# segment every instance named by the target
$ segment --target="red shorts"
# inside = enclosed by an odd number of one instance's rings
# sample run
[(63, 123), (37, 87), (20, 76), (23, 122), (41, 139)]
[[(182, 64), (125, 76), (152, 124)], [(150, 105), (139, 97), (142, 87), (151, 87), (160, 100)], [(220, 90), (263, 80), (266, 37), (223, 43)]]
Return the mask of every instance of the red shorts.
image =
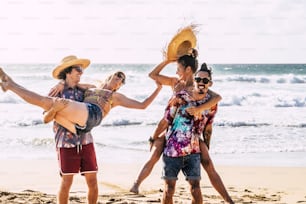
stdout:
[(89, 173), (93, 173), (98, 171), (98, 167), (97, 164), (95, 151), (93, 143), (87, 145), (83, 145), (79, 148), (79, 152), (77, 151), (77, 147), (73, 148), (57, 148), (57, 152), (59, 165), (60, 169), (60, 174), (63, 175), (76, 174), (80, 172), (82, 174)]

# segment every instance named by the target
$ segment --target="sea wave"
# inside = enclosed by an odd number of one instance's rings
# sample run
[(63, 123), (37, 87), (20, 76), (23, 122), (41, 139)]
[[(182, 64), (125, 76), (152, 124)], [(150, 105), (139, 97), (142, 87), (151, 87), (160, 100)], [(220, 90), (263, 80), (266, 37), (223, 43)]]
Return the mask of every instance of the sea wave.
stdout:
[(237, 122), (224, 121), (222, 122), (214, 122), (215, 127), (216, 126), (229, 127), (256, 127), (269, 126), (274, 124), (268, 123), (264, 123), (248, 122), (239, 121)]
[[(234, 128), (243, 127), (259, 127), (270, 126), (282, 128), (283, 127), (305, 128), (306, 128), (306, 124), (304, 123), (291, 124), (283, 123), (256, 122), (256, 121), (252, 122), (240, 121), (232, 121), (216, 120), (213, 124), (214, 126), (225, 127), (236, 127)], [(138, 121), (139, 122), (132, 120), (130, 121), (125, 119), (121, 119), (123, 120), (104, 123), (103, 123), (98, 127), (96, 128), (119, 127), (136, 126), (156, 126), (158, 122), (158, 121), (154, 122), (150, 122)], [(5, 127), (34, 127), (44, 125), (46, 125), (41, 119), (28, 120), (22, 119), (18, 121), (6, 120), (1, 120), (0, 122), (0, 126)]]
[(287, 75), (279, 75), (275, 76), (271, 75), (271, 76), (245, 75), (222, 76), (218, 77), (218, 76), (214, 78), (214, 82), (217, 83), (240, 82), (243, 83), (252, 83), (267, 84), (271, 83), (280, 84), (304, 84), (306, 83), (306, 79), (305, 75), (299, 75), (295, 76), (291, 74)]
[(277, 107), (285, 108), (290, 107), (306, 107), (306, 97), (303, 99), (299, 98), (285, 99), (281, 99), (279, 98), (277, 102), (274, 106)]

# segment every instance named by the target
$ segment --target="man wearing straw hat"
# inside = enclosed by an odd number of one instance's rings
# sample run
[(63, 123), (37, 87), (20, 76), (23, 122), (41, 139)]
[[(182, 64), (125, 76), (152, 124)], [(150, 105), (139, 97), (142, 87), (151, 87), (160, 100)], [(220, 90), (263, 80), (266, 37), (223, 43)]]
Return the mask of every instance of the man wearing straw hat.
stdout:
[[(77, 135), (69, 131), (55, 122), (53, 129), (55, 133), (55, 139), (58, 157), (61, 179), (61, 183), (57, 198), (59, 204), (67, 204), (68, 202), (70, 188), (73, 182), (74, 175), (80, 173), (84, 176), (88, 187), (88, 195), (87, 193), (88, 204), (96, 204), (98, 197), (97, 173), (98, 169), (93, 142), (93, 138), (90, 132)], [(55, 79), (59, 79), (61, 80), (60, 84), (64, 85), (64, 90), (60, 93), (58, 93), (56, 88), (51, 89), (49, 96), (65, 98), (77, 101), (83, 101), (85, 90), (81, 89), (77, 86), (83, 73), (83, 70), (87, 68), (90, 63), (90, 60), (77, 58), (76, 56), (68, 56), (63, 58), (60, 64), (54, 69), (52, 74)]]

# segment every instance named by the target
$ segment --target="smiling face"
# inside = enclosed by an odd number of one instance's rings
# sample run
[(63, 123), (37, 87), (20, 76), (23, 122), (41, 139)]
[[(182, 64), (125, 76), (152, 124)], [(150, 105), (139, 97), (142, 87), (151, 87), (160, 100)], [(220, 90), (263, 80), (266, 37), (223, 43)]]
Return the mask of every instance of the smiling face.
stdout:
[(115, 73), (109, 77), (107, 81), (107, 85), (108, 89), (115, 91), (117, 91), (125, 82), (125, 78), (126, 78), (124, 73), (122, 72), (117, 72)]
[(179, 77), (179, 79), (184, 80), (189, 79), (187, 78), (192, 77), (193, 73), (190, 67), (189, 66), (185, 67), (180, 63), (177, 63), (177, 68), (176, 73)]
[(195, 91), (200, 94), (206, 94), (209, 88), (212, 84), (212, 82), (209, 76), (209, 73), (205, 71), (199, 71), (196, 75), (194, 81), (195, 87)]

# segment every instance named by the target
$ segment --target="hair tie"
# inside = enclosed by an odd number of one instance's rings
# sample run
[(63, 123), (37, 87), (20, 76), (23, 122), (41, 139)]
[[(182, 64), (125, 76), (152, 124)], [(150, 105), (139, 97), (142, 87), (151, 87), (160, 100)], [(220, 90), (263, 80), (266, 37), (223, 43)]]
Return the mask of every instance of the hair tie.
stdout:
[(192, 48), (191, 47), (188, 51), (188, 55), (194, 58), (195, 58), (194, 51), (193, 53), (194, 49)]

